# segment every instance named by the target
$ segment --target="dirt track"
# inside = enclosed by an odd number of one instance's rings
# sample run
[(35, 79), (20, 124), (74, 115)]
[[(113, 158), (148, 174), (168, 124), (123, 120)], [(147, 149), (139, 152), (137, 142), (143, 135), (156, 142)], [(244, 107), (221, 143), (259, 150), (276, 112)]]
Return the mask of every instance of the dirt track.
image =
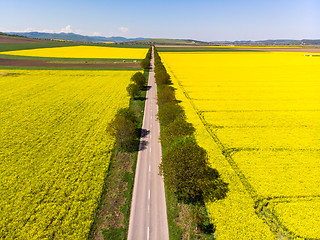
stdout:
[(1, 59), (0, 57), (0, 66), (13, 66), (34, 67), (68, 67), (72, 68), (74, 67), (93, 68), (95, 67), (100, 68), (136, 68), (140, 67), (140, 65), (136, 63), (53, 63), (37, 60), (31, 60), (11, 59)]

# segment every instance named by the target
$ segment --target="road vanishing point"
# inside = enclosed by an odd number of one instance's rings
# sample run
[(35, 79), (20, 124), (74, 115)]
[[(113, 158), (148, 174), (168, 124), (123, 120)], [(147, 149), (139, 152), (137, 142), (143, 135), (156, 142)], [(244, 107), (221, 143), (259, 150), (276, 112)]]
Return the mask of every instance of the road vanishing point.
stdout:
[(169, 236), (165, 192), (163, 179), (159, 174), (159, 165), (161, 161), (162, 152), (161, 151), (161, 144), (159, 139), (160, 135), (160, 125), (157, 116), (158, 111), (157, 98), (157, 89), (154, 74), (154, 53), (152, 50), (151, 67), (148, 82), (148, 89), (146, 96), (144, 116), (142, 128), (142, 135), (140, 141), (140, 149), (138, 155), (132, 200), (128, 236), (127, 240), (168, 240)]

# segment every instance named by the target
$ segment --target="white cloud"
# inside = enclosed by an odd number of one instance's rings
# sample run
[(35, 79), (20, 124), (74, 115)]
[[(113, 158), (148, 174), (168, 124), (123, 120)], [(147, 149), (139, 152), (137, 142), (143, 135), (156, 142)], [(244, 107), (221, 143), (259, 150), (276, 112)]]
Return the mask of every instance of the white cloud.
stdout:
[(125, 34), (130, 30), (126, 27), (121, 27), (119, 28), (122, 33)]
[(44, 29), (32, 27), (27, 27), (24, 29), (23, 30), (19, 29), (10, 29), (10, 31), (0, 26), (0, 33), (1, 31), (6, 32), (36, 32), (55, 33), (74, 33), (83, 35), (94, 36), (102, 36), (104, 35), (100, 32), (86, 32), (80, 29), (73, 29), (71, 25), (69, 24), (64, 27), (60, 28), (52, 29)]
[(67, 33), (71, 33), (72, 32), (71, 25), (67, 25), (67, 26), (61, 29), (60, 32)]

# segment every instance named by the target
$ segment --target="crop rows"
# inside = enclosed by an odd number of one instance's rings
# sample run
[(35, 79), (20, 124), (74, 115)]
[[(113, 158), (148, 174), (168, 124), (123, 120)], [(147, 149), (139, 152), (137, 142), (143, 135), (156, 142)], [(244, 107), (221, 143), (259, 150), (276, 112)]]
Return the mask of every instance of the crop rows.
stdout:
[(100, 198), (114, 140), (106, 132), (106, 126), (120, 107), (127, 106), (129, 101), (125, 89), (132, 74), (130, 71), (30, 71), (16, 70), (14, 75), (0, 76), (0, 106), (1, 110), (0, 121), (0, 176), (1, 180), (0, 191), (0, 238), (11, 239), (86, 239), (95, 216), (95, 212)]
[[(320, 195), (320, 176), (319, 120), (320, 116), (319, 99), (320, 82), (316, 79), (320, 72), (318, 68), (319, 59), (306, 58), (300, 53), (218, 53), (194, 54), (163, 53), (161, 55), (173, 79), (174, 84), (180, 87), (180, 96), (190, 120), (197, 128), (199, 142), (210, 152), (215, 166), (230, 185), (231, 190), (227, 199), (208, 204), (217, 225), (217, 239), (273, 239), (270, 230), (278, 237), (293, 238), (319, 239), (320, 211), (316, 208)], [(278, 203), (279, 198), (286, 203)], [(302, 218), (303, 212), (308, 219)], [(269, 227), (264, 227), (263, 220)], [(307, 224), (314, 227), (303, 227)]]

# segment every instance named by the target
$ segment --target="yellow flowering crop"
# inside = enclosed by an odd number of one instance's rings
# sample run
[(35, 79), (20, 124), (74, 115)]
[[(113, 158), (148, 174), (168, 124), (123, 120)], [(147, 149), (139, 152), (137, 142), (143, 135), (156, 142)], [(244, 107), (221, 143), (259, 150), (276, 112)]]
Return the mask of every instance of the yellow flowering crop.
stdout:
[[(230, 191), (226, 199), (207, 204), (210, 213), (213, 217), (217, 226), (216, 239), (272, 239), (276, 236), (300, 238), (320, 238), (319, 229), (320, 210), (311, 203), (319, 201), (320, 189), (320, 104), (320, 66), (320, 57), (309, 57), (307, 53), (279, 52), (222, 52), (200, 53), (161, 53), (162, 59), (172, 77), (172, 81), (177, 89), (177, 97), (185, 108), (188, 119), (197, 128), (197, 140), (209, 153), (212, 164), (229, 184)], [(309, 211), (307, 222), (298, 218), (302, 216), (302, 209)], [(278, 197), (288, 204), (281, 204), (271, 205)], [(272, 212), (277, 223), (270, 221), (267, 211)], [(304, 198), (313, 199), (308, 204), (295, 200)], [(303, 228), (303, 223), (313, 226)]]
[(319, 227), (320, 223), (319, 212), (320, 206), (320, 202), (319, 198), (317, 199), (307, 199), (309, 198), (301, 199), (297, 198), (287, 202), (279, 202), (271, 203), (270, 209), (271, 207), (275, 213), (279, 216), (281, 222), (293, 231), (298, 233), (302, 236), (306, 238), (313, 239), (318, 239), (320, 235), (320, 229)]
[(89, 46), (72, 46), (70, 47), (41, 48), (37, 49), (25, 50), (12, 51), (2, 52), (2, 54), (13, 55), (25, 56), (40, 57), (45, 57), (66, 58), (99, 58), (122, 59), (143, 59), (146, 54), (148, 49), (140, 48), (123, 48), (111, 47)]
[(12, 75), (0, 75), (0, 177), (0, 239), (87, 239), (101, 193), (113, 145), (113, 140), (106, 132), (106, 126), (120, 107), (128, 106), (129, 100), (125, 88), (132, 74), (130, 71), (65, 71), (39, 70), (1, 70), (0, 72), (16, 73)]

